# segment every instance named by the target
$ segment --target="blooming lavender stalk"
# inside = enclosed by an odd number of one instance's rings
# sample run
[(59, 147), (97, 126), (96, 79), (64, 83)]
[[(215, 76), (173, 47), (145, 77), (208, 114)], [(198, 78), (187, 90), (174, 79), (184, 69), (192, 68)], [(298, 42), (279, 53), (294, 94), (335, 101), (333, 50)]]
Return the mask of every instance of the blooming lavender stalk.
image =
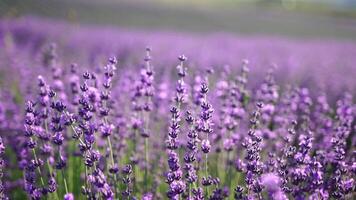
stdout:
[(2, 181), (3, 174), (3, 170), (5, 165), (3, 158), (3, 156), (5, 152), (5, 146), (1, 137), (0, 138), (0, 199), (8, 200), (6, 199), (8, 199), (5, 193), (5, 189)]
[(42, 63), (44, 67), (49, 68), (52, 70), (53, 68), (56, 64), (57, 53), (56, 48), (57, 50), (57, 45), (54, 43), (52, 43), (48, 45), (49, 46), (45, 48), (42, 55)]
[[(78, 113), (80, 117), (79, 126), (83, 135), (84, 139), (83, 141), (79, 140), (80, 141), (79, 146), (84, 158), (84, 163), (86, 167), (85, 171), (86, 177), (85, 183), (88, 184), (82, 189), (83, 193), (89, 198), (96, 198), (99, 196), (107, 198), (113, 198), (114, 193), (112, 191), (107, 181), (106, 180), (106, 176), (98, 166), (97, 164), (102, 156), (98, 150), (97, 151), (98, 145), (96, 142), (97, 139), (95, 134), (98, 130), (97, 122), (94, 117), (99, 105), (100, 98), (100, 94), (95, 86), (97, 86), (95, 80), (94, 75), (88, 72), (83, 73), (84, 82), (80, 88), (82, 92), (81, 97), (79, 100), (80, 107)], [(104, 131), (104, 135), (108, 135), (112, 131), (109, 124), (109, 128)], [(91, 78), (94, 82), (91, 87), (89, 81)], [(109, 68), (111, 70), (114, 68)], [(113, 73), (113, 71), (108, 72)], [(109, 62), (109, 64), (113, 62)]]
[(198, 144), (199, 140), (198, 137), (198, 133), (195, 126), (196, 121), (191, 112), (187, 110), (186, 115), (186, 121), (190, 126), (187, 136), (188, 136), (187, 145), (186, 144), (187, 150), (187, 151), (184, 157), (185, 164), (184, 168), (186, 171), (186, 176), (185, 174), (186, 182), (187, 180), (189, 186), (188, 191), (188, 199), (194, 199), (192, 195), (192, 186), (193, 184), (195, 188), (196, 187), (196, 183), (198, 179), (197, 173), (195, 167), (196, 155), (198, 152)]
[[(352, 95), (346, 93), (342, 99), (337, 102), (337, 109), (336, 111), (338, 120), (336, 124), (335, 132), (331, 140), (332, 145), (332, 149), (331, 156), (332, 167), (335, 171), (332, 176), (330, 183), (331, 189), (331, 196), (335, 198), (345, 198), (355, 187), (355, 180), (347, 175), (349, 172), (348, 165), (352, 165), (345, 162), (345, 156), (347, 148), (347, 144), (346, 139), (350, 134), (352, 129), (352, 125), (354, 121), (353, 107), (351, 101), (352, 103)], [(354, 160), (352, 166), (356, 165)], [(354, 169), (351, 173), (355, 173)]]
[(144, 94), (146, 98), (144, 106), (144, 122), (145, 124), (141, 134), (144, 138), (145, 148), (145, 169), (144, 180), (146, 193), (148, 189), (147, 187), (149, 183), (148, 180), (148, 172), (150, 164), (149, 163), (149, 143), (148, 139), (150, 135), (149, 125), (150, 123), (150, 113), (152, 110), (152, 98), (154, 94), (153, 79), (154, 81), (154, 73), (150, 62), (152, 58), (151, 59), (150, 51), (151, 53), (151, 49), (150, 47), (146, 47), (146, 57), (144, 58), (145, 64), (145, 69), (141, 71), (141, 81), (144, 86)]
[(100, 129), (102, 137), (107, 139), (108, 146), (109, 146), (111, 167), (108, 167), (110, 173), (113, 173), (114, 181), (114, 187), (117, 195), (119, 194), (118, 187), (118, 183), (117, 172), (118, 172), (114, 157), (113, 148), (110, 137), (115, 127), (113, 124), (111, 124), (108, 118), (110, 110), (110, 108), (108, 104), (108, 102), (111, 98), (111, 93), (110, 89), (112, 86), (112, 79), (115, 74), (116, 66), (117, 62), (116, 58), (110, 58), (108, 63), (105, 67), (103, 84), (104, 90), (101, 92), (100, 97), (102, 104), (100, 110), (100, 114), (102, 118), (102, 122), (100, 126)]
[(279, 95), (278, 91), (279, 89), (278, 85), (276, 85), (273, 74), (275, 69), (275, 67), (270, 69), (269, 69), (266, 76), (264, 81), (261, 85), (259, 89), (256, 94), (257, 98), (258, 101), (263, 103), (264, 105), (262, 109), (261, 110), (261, 125), (265, 128), (270, 128), (268, 129), (274, 128), (273, 118), (276, 108), (275, 110), (275, 105), (278, 101)]
[(72, 97), (71, 95), (71, 102), (73, 106), (74, 107), (75, 107), (79, 104), (79, 100), (80, 96), (79, 97), (80, 85), (80, 80), (79, 76), (78, 71), (77, 71), (79, 67), (78, 66), (76, 63), (72, 63), (70, 66), (70, 73), (69, 80)]
[(123, 169), (123, 173), (125, 176), (123, 178), (123, 183), (124, 183), (126, 187), (124, 191), (123, 190), (122, 194), (126, 199), (130, 199), (130, 198), (132, 191), (130, 187), (130, 185), (132, 181), (131, 177), (132, 171), (132, 165), (128, 164), (130, 165), (126, 165)]
[[(223, 147), (227, 154), (226, 164), (225, 171), (227, 172), (225, 175), (225, 184), (230, 185), (233, 177), (231, 164), (232, 166), (231, 156), (234, 157), (234, 153), (233, 150), (235, 146), (237, 146), (239, 139), (240, 141), (241, 135), (235, 132), (240, 124), (246, 112), (244, 108), (248, 105), (249, 97), (249, 92), (247, 88), (248, 74), (249, 70), (248, 65), (248, 60), (242, 60), (242, 66), (240, 75), (234, 80), (229, 83), (226, 83), (226, 87), (227, 92), (225, 100), (226, 101), (225, 110), (221, 115), (223, 119), (222, 123), (224, 126), (225, 132), (227, 132), (227, 136), (224, 137)], [(241, 155), (240, 151), (236, 148), (236, 154)], [(239, 163), (242, 161), (238, 158), (236, 162)]]
[(67, 178), (66, 177), (64, 168), (67, 166), (67, 158), (62, 152), (63, 151), (62, 146), (64, 143), (64, 127), (69, 124), (73, 123), (73, 119), (69, 119), (64, 122), (60, 120), (63, 119), (63, 113), (66, 109), (66, 106), (61, 99), (56, 99), (56, 92), (52, 90), (50, 92), (51, 104), (50, 106), (52, 110), (53, 114), (52, 122), (51, 122), (50, 126), (53, 133), (52, 139), (52, 143), (57, 147), (58, 151), (57, 159), (56, 164), (56, 169), (60, 171), (61, 171), (64, 185), (64, 187), (66, 194), (69, 193), (67, 182)]
[(109, 200), (114, 199), (114, 194), (111, 188), (106, 179), (106, 177), (105, 175), (100, 169), (96, 168), (88, 177), (88, 179), (92, 186), (94, 190), (100, 193), (104, 199), (105, 199)]
[[(230, 88), (231, 90), (229, 83), (225, 81), (226, 78), (218, 82), (217, 85), (218, 95), (221, 103), (219, 111), (219, 119), (218, 126), (219, 132), (215, 135), (217, 135), (215, 142), (216, 143), (220, 142), (222, 139), (222, 147), (218, 144), (219, 146), (216, 150), (217, 156), (218, 156), (217, 160), (225, 155), (224, 153), (220, 151), (226, 151), (227, 153), (227, 157), (225, 165), (225, 172), (230, 170), (230, 154), (233, 149), (233, 142), (231, 136), (231, 134), (236, 127), (236, 122), (232, 118), (229, 111), (230, 111), (229, 94)], [(219, 169), (220, 163), (221, 162), (216, 162), (216, 168)], [(227, 181), (227, 179), (228, 173), (226, 173), (225, 181)], [(224, 78), (227, 75), (223, 74)]]
[[(149, 157), (149, 138), (151, 134), (150, 127), (151, 114), (153, 107), (153, 99), (155, 91), (154, 84), (154, 74), (153, 67), (151, 64), (151, 48), (146, 46), (146, 54), (144, 58), (145, 63), (140, 71), (139, 80), (134, 81), (133, 96), (131, 97), (132, 105), (132, 113), (133, 113), (131, 122), (133, 131), (132, 140), (132, 146), (130, 158), (133, 165), (133, 173), (137, 175), (137, 165), (141, 163), (144, 169), (144, 173), (143, 182), (145, 183), (143, 188), (147, 193), (148, 187), (151, 181), (148, 176), (150, 166)], [(143, 162), (139, 162), (140, 156), (138, 145), (141, 141), (136, 135), (140, 134), (143, 140)], [(139, 189), (136, 186), (136, 180), (140, 177), (134, 177), (133, 183), (135, 189)]]
[(170, 109), (171, 115), (171, 122), (169, 128), (168, 138), (166, 142), (168, 151), (168, 165), (170, 170), (167, 174), (167, 178), (166, 181), (169, 185), (169, 189), (167, 193), (168, 198), (172, 199), (176, 199), (180, 198), (180, 195), (184, 192), (186, 187), (185, 183), (181, 180), (183, 172), (180, 170), (179, 155), (175, 151), (178, 147), (178, 136), (180, 132), (180, 121), (181, 123), (180, 111), (182, 103), (185, 101), (185, 91), (184, 82), (183, 78), (184, 78), (186, 74), (186, 70), (185, 70), (183, 65), (187, 58), (183, 55), (179, 56), (180, 64), (178, 67), (178, 74), (180, 78), (176, 89), (176, 95), (174, 99), (175, 105)]
[[(187, 110), (185, 120), (189, 126), (187, 137), (186, 151), (184, 157), (184, 163), (185, 161), (184, 169), (186, 172), (185, 177), (188, 184), (188, 195), (187, 199), (191, 200), (192, 199), (201, 199), (198, 192), (193, 192), (201, 189), (197, 187), (198, 177), (196, 167), (200, 164), (196, 162), (196, 156), (198, 153), (198, 145), (199, 141), (197, 127), (197, 121), (193, 115), (193, 113)], [(184, 68), (182, 64), (178, 66), (178, 74), (181, 78), (178, 83), (176, 90), (183, 98), (183, 102), (185, 101), (187, 94), (187, 89), (183, 78), (187, 75), (187, 68)]]
[(201, 111), (199, 123), (199, 131), (206, 135), (201, 137), (205, 138), (206, 139), (202, 139), (201, 146), (202, 153), (205, 154), (205, 163), (204, 167), (205, 173), (204, 177), (202, 179), (202, 185), (205, 186), (206, 190), (206, 195), (209, 196), (209, 187), (212, 183), (211, 178), (209, 175), (208, 168), (208, 153), (210, 152), (211, 148), (210, 140), (209, 139), (209, 135), (213, 133), (212, 125), (212, 121), (211, 120), (213, 111), (214, 111), (211, 104), (209, 103), (207, 99), (208, 87), (207, 83), (202, 83), (201, 87), (200, 92), (203, 98), (203, 99), (200, 106), (201, 106)]
[(42, 76), (39, 76), (38, 79), (39, 94), (37, 102), (38, 102), (39, 108), (39, 120), (43, 122), (42, 123), (39, 127), (41, 131), (39, 135), (39, 139), (40, 145), (42, 145), (40, 148), (40, 152), (43, 156), (46, 161), (47, 166), (49, 175), (49, 177), (47, 181), (48, 183), (48, 187), (47, 189), (49, 193), (55, 193), (55, 198), (59, 199), (58, 195), (54, 171), (52, 166), (49, 160), (53, 160), (54, 150), (51, 145), (50, 142), (51, 136), (50, 136), (48, 119), (49, 119), (51, 113), (50, 112), (50, 108), (49, 108), (51, 101), (49, 94), (51, 92), (50, 88), (47, 84)]
[(233, 94), (238, 95), (240, 96), (238, 98), (240, 102), (244, 107), (247, 106), (250, 96), (249, 92), (247, 88), (248, 79), (248, 75), (250, 70), (248, 66), (249, 65), (249, 61), (247, 59), (243, 59), (245, 60), (242, 60), (242, 65), (241, 72), (240, 76), (238, 76), (236, 81), (235, 82), (235, 88), (236, 86), (238, 90), (238, 92)]
[(29, 100), (26, 105), (26, 109), (25, 130), (25, 137), (27, 137), (26, 146), (28, 150), (33, 152), (32, 153), (33, 159), (29, 160), (26, 166), (25, 177), (27, 191), (32, 198), (39, 198), (43, 195), (42, 190), (41, 188), (36, 188), (36, 181), (35, 177), (36, 175), (35, 170), (37, 170), (40, 180), (42, 188), (45, 188), (45, 185), (43, 175), (41, 168), (43, 164), (43, 160), (38, 158), (38, 157), (35, 149), (37, 145), (37, 143), (34, 138), (36, 131), (40, 129), (39, 128), (36, 123), (36, 119), (35, 104)]
[(256, 106), (257, 108), (253, 113), (252, 118), (250, 121), (250, 128), (248, 132), (248, 136), (244, 142), (242, 146), (246, 148), (247, 154), (245, 157), (246, 161), (247, 161), (245, 183), (246, 181), (248, 197), (253, 198), (254, 194), (253, 193), (257, 194), (258, 198), (262, 199), (261, 193), (262, 189), (261, 184), (258, 178), (261, 174), (263, 169), (263, 164), (260, 159), (262, 137), (256, 134), (256, 131), (259, 123), (260, 111), (264, 105), (262, 103), (258, 102)]
[[(46, 30), (47, 26), (35, 27), (30, 23), (9, 23), (0, 21), (0, 37), (5, 33), (4, 41), (0, 43), (0, 48), (5, 46), (5, 54), (0, 54), (0, 134), (6, 147), (6, 165), (1, 168), (5, 175), (0, 182), (5, 189), (0, 195), (4, 194), (12, 199), (137, 199), (148, 200), (169, 198), (194, 200), (255, 199), (353, 199), (355, 191), (356, 156), (355, 147), (355, 106), (353, 94), (353, 81), (346, 83), (347, 77), (343, 74), (344, 81), (333, 81), (317, 71), (309, 70), (308, 78), (289, 80), (288, 71), (294, 76), (298, 74), (292, 66), (317, 66), (325, 71), (330, 63), (340, 63), (351, 67), (355, 59), (347, 56), (353, 54), (353, 44), (341, 45), (339, 50), (321, 56), (305, 59), (306, 52), (300, 49), (304, 45), (280, 49), (273, 47), (272, 51), (260, 53), (259, 48), (239, 52), (250, 57), (253, 64), (253, 79), (247, 79), (250, 75), (246, 59), (242, 64), (242, 71), (236, 75), (234, 67), (223, 72), (220, 67), (213, 68), (217, 73), (208, 70), (210, 83), (206, 77), (203, 67), (229, 62), (233, 67), (241, 61), (239, 56), (225, 56), (225, 52), (232, 50), (233, 41), (224, 36), (224, 43), (212, 36), (214, 49), (206, 48), (202, 54), (192, 40), (178, 40), (180, 44), (168, 49), (164, 44), (168, 42), (178, 43), (160, 35), (159, 40), (151, 40), (160, 55), (154, 74), (151, 59), (151, 49), (147, 48), (142, 68), (131, 67), (131, 61), (139, 57), (135, 49), (145, 42), (131, 40), (132, 32), (126, 36), (121, 33), (118, 45), (102, 40), (98, 43), (89, 36), (79, 33), (87, 42), (80, 44), (74, 39), (64, 39), (59, 45), (65, 57), (58, 59), (55, 46), (51, 46), (44, 54), (41, 67), (35, 57), (43, 41), (58, 38), (58, 28)], [(190, 70), (193, 76), (187, 76), (185, 56), (179, 57), (178, 81), (173, 81), (171, 69), (163, 67), (171, 65), (171, 55), (176, 55), (175, 50), (184, 48), (194, 58)], [(113, 58), (102, 68), (101, 59), (109, 50), (122, 57), (120, 70), (115, 71), (112, 65), (117, 61)], [(281, 64), (282, 68), (269, 70), (265, 79), (260, 80), (260, 68), (270, 61)], [(87, 63), (90, 68), (73, 64), (69, 68), (61, 67), (61, 63), (67, 63), (74, 59), (79, 63)], [(352, 91), (338, 100), (339, 94), (347, 90)], [(168, 115), (170, 119), (168, 131), (164, 122)], [(324, 62), (308, 63), (318, 57)], [(157, 98), (154, 90), (156, 82), (159, 87)], [(209, 55), (216, 55), (217, 50), (222, 54), (212, 59)], [(37, 85), (32, 79), (39, 74)], [(213, 115), (212, 106), (220, 115)], [(172, 92), (168, 89), (173, 83), (175, 87)], [(0, 157), (4, 157), (0, 143)], [(7, 31), (14, 34), (9, 39)], [(308, 47), (324, 47), (317, 44)], [(167, 111), (167, 104), (171, 104), (171, 109)], [(191, 91), (193, 99), (187, 98)], [(169, 102), (170, 93), (174, 98)], [(119, 78), (113, 72), (121, 74)]]
[(281, 185), (284, 191), (289, 192), (291, 192), (291, 190), (288, 186), (288, 181), (289, 177), (288, 177), (290, 166), (291, 168), (293, 164), (290, 161), (294, 156), (296, 152), (296, 147), (294, 147), (292, 143), (296, 134), (296, 129), (297, 123), (294, 119), (291, 123), (290, 128), (288, 128), (288, 135), (283, 138), (285, 143), (285, 145), (282, 151), (282, 153), (281, 158), (277, 160), (278, 162), (278, 172), (282, 179), (282, 183)]

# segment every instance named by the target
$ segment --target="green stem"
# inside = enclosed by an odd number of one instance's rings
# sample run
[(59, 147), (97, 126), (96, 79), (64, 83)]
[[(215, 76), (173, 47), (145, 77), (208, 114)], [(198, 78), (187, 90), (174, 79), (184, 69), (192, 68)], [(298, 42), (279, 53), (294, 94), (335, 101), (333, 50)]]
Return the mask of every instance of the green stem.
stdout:
[[(65, 188), (66, 194), (69, 193), (68, 190), (67, 182), (65, 177), (65, 173), (63, 169), (63, 167), (61, 170), (64, 184)], [(58, 145), (59, 158), (62, 159), (61, 151), (59, 146)]]
[[(206, 152), (205, 157), (205, 177), (208, 178), (208, 155)], [(206, 186), (206, 190), (207, 196), (208, 198), (210, 194), (209, 187), (209, 186)]]
[(145, 138), (145, 160), (146, 164), (145, 169), (145, 173), (144, 177), (145, 183), (145, 188), (146, 192), (148, 188), (147, 189), (148, 185), (148, 138)]
[(110, 137), (107, 137), (107, 139), (109, 146), (110, 150), (110, 154), (112, 165), (114, 165), (115, 164), (114, 159), (112, 147), (111, 141)]
[(85, 187), (88, 193), (91, 193), (91, 187), (89, 183), (88, 185), (88, 166), (85, 165)]
[[(48, 158), (46, 164), (47, 162), (47, 166), (51, 177), (53, 174), (52, 175), (53, 171), (53, 170), (50, 164)], [(59, 200), (58, 190), (56, 188), (55, 192), (55, 196), (57, 200)]]
[(192, 185), (193, 184), (189, 183), (189, 197), (188, 195), (189, 199), (191, 199), (191, 195)]
[(65, 177), (65, 173), (63, 169), (61, 170), (62, 172), (63, 180), (65, 188), (66, 194), (70, 193), (68, 191), (68, 189), (67, 182)]
[[(37, 169), (40, 176), (41, 183), (43, 187), (45, 186), (44, 181), (42, 176), (42, 172), (41, 171), (40, 166), (38, 166)], [(34, 158), (36, 163), (38, 163), (38, 161), (35, 149), (33, 148), (32, 150)]]
[[(115, 164), (112, 147), (110, 136), (108, 136), (107, 139), (109, 145), (110, 151), (110, 155), (113, 168)], [(118, 185), (117, 176), (118, 175), (114, 174), (114, 179), (115, 183), (114, 185), (116, 194), (119, 195)]]
[(225, 165), (225, 182), (228, 186), (230, 182), (231, 184), (231, 175), (230, 177), (231, 173), (230, 172), (231, 168), (229, 163), (230, 159), (230, 154), (231, 154), (229, 150), (227, 153), (227, 159)]
[[(47, 166), (51, 177), (52, 175), (53, 177), (53, 169), (50, 164), (48, 159), (46, 159)], [(50, 132), (48, 130), (48, 124), (47, 119), (45, 119), (44, 124), (46, 133)], [(55, 192), (55, 196), (57, 200), (59, 200), (58, 190), (56, 188)]]
[[(145, 190), (147, 193), (148, 187), (148, 174), (149, 162), (148, 153), (149, 147), (148, 138), (146, 137), (144, 141), (145, 143), (145, 165), (144, 180)], [(149, 121), (150, 119), (149, 112), (145, 112), (147, 113), (144, 113), (145, 121), (145, 128), (147, 132), (149, 128)], [(147, 99), (147, 102), (151, 102), (151, 98), (149, 96)], [(148, 66), (149, 68), (149, 65)]]
[(137, 180), (138, 182), (138, 176), (139, 178), (137, 166), (135, 163), (131, 163), (131, 162), (130, 158), (135, 156), (136, 149), (137, 137), (137, 129), (135, 129), (133, 133), (134, 133), (132, 141), (132, 148), (130, 149), (129, 158), (128, 162), (132, 164), (133, 170), (133, 178), (134, 176), (132, 183), (132, 187), (133, 193), (134, 195), (134, 191), (138, 191)]

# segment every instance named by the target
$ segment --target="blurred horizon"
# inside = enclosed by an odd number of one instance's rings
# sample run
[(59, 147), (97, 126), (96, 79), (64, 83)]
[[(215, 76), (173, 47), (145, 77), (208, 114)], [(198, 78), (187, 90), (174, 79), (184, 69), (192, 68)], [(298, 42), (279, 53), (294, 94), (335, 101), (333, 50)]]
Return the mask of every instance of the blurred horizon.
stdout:
[(133, 1), (125, 0), (103, 0), (99, 1), (91, 0), (53, 0), (49, 1), (33, 0), (24, 1), (18, 0), (1, 0), (0, 5), (0, 19), (13, 18), (24, 16), (33, 16), (71, 22), (78, 25), (87, 24), (101, 25), (132, 29), (155, 30), (165, 30), (186, 32), (209, 33), (221, 32), (245, 35), (282, 36), (293, 38), (324, 38), (356, 40), (356, 1), (348, 0), (227, 0), (197, 0), (193, 1), (183, 0), (179, 1), (173, 0), (137, 0)]

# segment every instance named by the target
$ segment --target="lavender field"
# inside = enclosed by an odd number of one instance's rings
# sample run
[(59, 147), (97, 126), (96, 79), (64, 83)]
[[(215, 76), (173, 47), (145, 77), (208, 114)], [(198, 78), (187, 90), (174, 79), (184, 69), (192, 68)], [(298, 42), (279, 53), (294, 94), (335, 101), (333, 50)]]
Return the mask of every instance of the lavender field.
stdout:
[(148, 30), (130, 29), (99, 25), (78, 25), (64, 21), (37, 17), (0, 18), (0, 199), (69, 199), (140, 199), (144, 200), (169, 199), (177, 200), (268, 199), (278, 200), (293, 199), (301, 200), (356, 199), (356, 155), (355, 118), (356, 110), (356, 43), (352, 40), (305, 38), (290, 38), (281, 36), (255, 35), (237, 35), (226, 32), (204, 33), (179, 32), (167, 30)]

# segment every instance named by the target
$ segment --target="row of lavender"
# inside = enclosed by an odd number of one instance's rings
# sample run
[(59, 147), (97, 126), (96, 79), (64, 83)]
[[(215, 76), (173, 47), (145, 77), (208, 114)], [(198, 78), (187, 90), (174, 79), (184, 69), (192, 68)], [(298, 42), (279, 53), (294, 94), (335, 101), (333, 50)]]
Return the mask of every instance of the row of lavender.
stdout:
[[(47, 43), (55, 41), (62, 50), (61, 63), (68, 67), (71, 62), (76, 62), (82, 65), (95, 67), (100, 66), (105, 58), (113, 54), (117, 56), (124, 65), (131, 68), (139, 65), (141, 60), (139, 49), (143, 49), (148, 45), (155, 47), (152, 57), (159, 58), (155, 64), (157, 72), (161, 74), (167, 73), (171, 74), (177, 55), (184, 53), (189, 59), (189, 68), (202, 69), (213, 68), (217, 70), (222, 69), (227, 64), (235, 73), (238, 69), (237, 65), (246, 57), (250, 62), (252, 80), (250, 80), (251, 86), (258, 85), (267, 69), (273, 63), (277, 65), (276, 76), (277, 81), (282, 84), (297, 84), (317, 90), (322, 90), (328, 92), (333, 100), (345, 90), (352, 91), (356, 90), (353, 74), (354, 68), (356, 49), (356, 43), (352, 41), (336, 41), (330, 40), (297, 39), (293, 40), (276, 37), (246, 36), (238, 37), (224, 33), (208, 34), (196, 34), (156, 31), (121, 30), (109, 27), (85, 26), (35, 18), (22, 18), (15, 20), (4, 20), (0, 22), (0, 37), (3, 38), (0, 43), (3, 47), (5, 38), (5, 45), (10, 46), (10, 63), (16, 62), (16, 66), (23, 68), (35, 65), (40, 65), (39, 61), (42, 46)], [(15, 43), (22, 45), (18, 48), (11, 48), (11, 39)], [(33, 63), (36, 58), (37, 62)]]
[[(262, 51), (258, 49), (263, 41), (249, 39), (253, 44), (232, 49), (230, 42), (237, 42), (232, 38), (210, 38), (211, 43), (228, 43), (219, 47), (207, 45), (202, 57), (196, 51), (199, 39), (192, 37), (183, 40), (165, 33), (158, 33), (156, 37), (149, 35), (135, 41), (142, 33), (108, 31), (121, 46), (110, 46), (107, 39), (100, 38), (105, 31), (83, 28), (62, 40), (57, 40), (62, 57), (58, 57), (55, 45), (41, 46), (48, 40), (56, 40), (57, 31), (62, 29), (42, 22), (27, 20), (25, 27), (22, 21), (12, 23), (4, 22), (1, 27), (2, 46), (4, 50), (1, 54), (1, 133), (0, 156), (6, 161), (1, 163), (2, 178), (0, 195), (4, 198), (22, 199), (26, 197), (36, 199), (235, 199), (351, 199), (355, 194), (355, 104), (351, 92), (356, 82), (342, 73), (356, 62), (350, 55), (354, 50), (353, 45), (343, 43), (330, 45), (320, 44), (308, 45), (284, 44), (294, 47), (283, 53), (297, 60), (287, 62), (280, 49), (272, 47)], [(298, 83), (298, 78), (287, 82), (285, 68), (267, 65), (271, 59), (283, 66), (301, 66), (290, 70), (299, 75), (308, 63), (306, 48), (319, 48), (330, 47), (326, 52), (313, 54), (311, 62), (331, 70), (323, 74), (321, 70), (308, 69), (312, 82), (299, 82), (299, 85), (287, 86), (281, 83)], [(249, 56), (256, 67), (250, 70), (251, 63), (246, 60), (237, 61), (234, 52)], [(146, 48), (146, 55), (139, 50), (146, 39), (155, 49)], [(182, 55), (173, 61), (170, 54), (178, 55), (180, 50), (188, 51), (189, 59)], [(103, 55), (113, 53), (119, 58), (110, 58), (106, 64), (102, 64)], [(343, 80), (323, 79), (329, 75), (344, 76)], [(312, 83), (322, 84), (325, 92), (317, 91)], [(225, 61), (233, 66), (218, 67)], [(73, 59), (82, 64), (66, 64)], [(168, 51), (164, 42), (169, 43), (172, 50)], [(137, 61), (139, 57), (144, 57), (143, 61)], [(277, 47), (282, 43), (275, 40)], [(264, 77), (258, 71), (263, 69)], [(335, 88), (327, 90), (331, 84)], [(69, 28), (67, 24), (58, 24)], [(157, 55), (153, 61), (151, 55)]]

